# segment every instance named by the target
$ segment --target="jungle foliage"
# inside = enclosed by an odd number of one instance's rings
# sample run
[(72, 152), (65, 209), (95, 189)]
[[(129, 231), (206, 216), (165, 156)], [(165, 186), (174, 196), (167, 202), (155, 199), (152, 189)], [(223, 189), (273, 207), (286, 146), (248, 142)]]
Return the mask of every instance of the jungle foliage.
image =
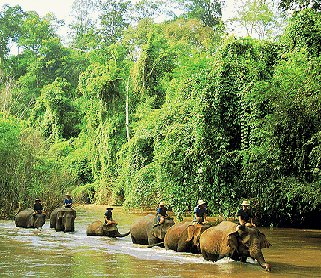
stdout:
[[(221, 16), (221, 1), (183, 1), (186, 8), (180, 16), (175, 15), (157, 24), (152, 16), (159, 12), (162, 1), (140, 1), (135, 5), (125, 1), (105, 1), (95, 22), (85, 18), (86, 14), (76, 15), (72, 28), (72, 40), (69, 45), (63, 44), (55, 30), (62, 23), (51, 14), (41, 18), (34, 12), (25, 12), (19, 7), (3, 6), (0, 15), (0, 187), (1, 217), (8, 217), (20, 208), (30, 206), (36, 197), (42, 198), (48, 211), (61, 203), (65, 192), (71, 191), (76, 202), (123, 205), (128, 208), (154, 208), (161, 199), (179, 216), (192, 210), (198, 199), (206, 200), (212, 215), (234, 216), (242, 199), (250, 199), (260, 225), (303, 226), (317, 225), (313, 219), (320, 214), (321, 204), (321, 57), (321, 16), (317, 9), (304, 8), (293, 15), (282, 35), (277, 39), (265, 40), (248, 37), (240, 38), (226, 34)], [(108, 24), (115, 12), (119, 15), (118, 22)], [(149, 16), (132, 18), (133, 10)], [(9, 47), (14, 43), (19, 51), (13, 54)], [(101, 26), (115, 27), (110, 32)], [(77, 0), (74, 5), (81, 5), (81, 0)]]

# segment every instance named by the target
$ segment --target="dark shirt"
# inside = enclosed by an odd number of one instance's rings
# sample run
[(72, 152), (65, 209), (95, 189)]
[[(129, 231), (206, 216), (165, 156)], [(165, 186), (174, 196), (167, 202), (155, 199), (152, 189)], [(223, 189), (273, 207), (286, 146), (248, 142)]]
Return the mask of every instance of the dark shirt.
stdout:
[(72, 203), (72, 199), (67, 199), (67, 197), (64, 201), (64, 205), (67, 207), (71, 207)]
[(41, 203), (35, 203), (34, 206), (34, 211), (36, 211), (38, 213), (42, 213), (43, 207)]
[(167, 208), (165, 207), (159, 207), (157, 210), (157, 215), (160, 215), (166, 217), (167, 215)]
[(241, 216), (241, 219), (245, 221), (246, 222), (250, 222), (250, 220), (252, 217), (252, 215), (251, 210), (246, 210), (246, 211), (242, 209), (240, 209), (237, 213), (237, 217)]
[(112, 211), (110, 210), (106, 210), (105, 214), (103, 215), (105, 215), (107, 220), (112, 220)]
[(196, 206), (194, 209), (194, 217), (193, 221), (196, 222), (197, 222), (196, 216), (197, 217), (201, 217), (203, 223), (204, 221), (204, 217), (207, 212), (207, 211), (206, 207), (202, 207)]

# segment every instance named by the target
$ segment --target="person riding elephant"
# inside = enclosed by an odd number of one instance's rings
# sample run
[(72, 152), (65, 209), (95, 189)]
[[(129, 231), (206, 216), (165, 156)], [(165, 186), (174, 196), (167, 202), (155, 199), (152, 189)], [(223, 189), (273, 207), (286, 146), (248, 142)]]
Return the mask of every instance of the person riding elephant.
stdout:
[(97, 220), (87, 226), (86, 233), (87, 236), (106, 236), (114, 238), (119, 237), (124, 237), (130, 234), (130, 232), (128, 232), (124, 234), (119, 233), (116, 223), (111, 223), (107, 225), (107, 224), (99, 220)]
[(239, 222), (239, 224), (245, 226), (243, 225), (250, 227), (255, 226), (254, 222), (253, 224), (253, 219), (252, 212), (250, 207), (250, 203), (246, 200), (244, 200), (241, 205), (242, 207), (242, 208), (238, 210), (237, 215)]
[(35, 199), (34, 208), (34, 214), (42, 214), (43, 212), (43, 207), (40, 199), (38, 198)]
[(157, 208), (156, 215), (156, 220), (154, 226), (160, 225), (164, 223), (166, 217), (168, 216), (167, 211), (167, 207), (166, 209), (165, 204), (162, 200), (159, 204), (159, 207)]
[(169, 228), (165, 236), (164, 241), (165, 248), (179, 252), (183, 252), (200, 253), (199, 242), (200, 237), (203, 232), (212, 226), (208, 224), (201, 225), (196, 223), (192, 224), (188, 222), (178, 223)]
[(206, 216), (207, 218), (207, 213), (206, 202), (202, 200), (199, 200), (197, 205), (194, 209), (194, 217), (193, 222), (195, 222), (199, 224), (207, 223)]
[(157, 245), (161, 245), (163, 244), (166, 233), (170, 227), (174, 225), (175, 223), (173, 219), (169, 217), (166, 217), (163, 224), (155, 226), (154, 227), (155, 215), (149, 214), (145, 216), (140, 218), (131, 226), (130, 230), (132, 242), (135, 244), (148, 245), (151, 247)]
[(72, 208), (66, 208), (62, 207), (64, 208), (58, 208), (53, 211), (50, 216), (50, 226), (51, 228), (55, 228), (56, 231), (73, 232), (74, 232), (74, 220), (76, 217), (76, 211)]
[(256, 227), (241, 226), (241, 229), (237, 229), (238, 224), (228, 221), (224, 221), (214, 227), (212, 227), (203, 232), (200, 238), (200, 247), (203, 257), (207, 260), (216, 261), (224, 257), (229, 257), (235, 260), (245, 262), (248, 256), (255, 259), (261, 267), (270, 272), (271, 266), (265, 262), (261, 249), (270, 247), (270, 244), (267, 240), (264, 234), (259, 231)]
[(72, 200), (71, 195), (70, 193), (66, 193), (66, 199), (65, 197), (63, 204), (64, 202), (64, 207), (67, 208), (71, 208), (72, 206), (73, 201)]
[(107, 206), (106, 211), (104, 215), (105, 223), (106, 225), (110, 225), (114, 224), (117, 225), (116, 221), (113, 220), (113, 215), (112, 211), (113, 209), (112, 207), (108, 207)]
[(34, 213), (34, 209), (30, 208), (28, 208), (24, 210), (19, 212), (15, 217), (15, 221), (16, 227), (31, 228), (36, 228), (40, 229), (45, 223), (45, 219), (46, 215), (43, 213)]

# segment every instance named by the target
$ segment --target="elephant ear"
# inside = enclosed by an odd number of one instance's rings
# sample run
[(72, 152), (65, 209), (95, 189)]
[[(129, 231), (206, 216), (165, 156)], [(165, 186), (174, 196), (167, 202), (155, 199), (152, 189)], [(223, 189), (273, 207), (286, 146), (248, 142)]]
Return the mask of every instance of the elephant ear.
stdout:
[(203, 225), (197, 224), (195, 228), (194, 234), (194, 238), (199, 238), (203, 230)]
[(189, 225), (187, 228), (187, 237), (186, 242), (190, 242), (193, 238), (195, 229), (194, 225)]
[(60, 218), (62, 218), (64, 214), (64, 211), (60, 210), (57, 212), (57, 217)]
[(160, 226), (156, 226), (158, 227), (153, 227), (152, 231), (152, 235), (156, 238), (162, 239), (161, 238), (161, 230)]
[(232, 232), (234, 233), (230, 233), (228, 236), (227, 244), (230, 248), (237, 249), (237, 248), (239, 244), (238, 242), (239, 234), (238, 232)]
[(259, 233), (260, 247), (263, 248), (268, 248), (272, 245), (270, 243), (266, 238), (265, 234), (264, 234), (260, 232)]

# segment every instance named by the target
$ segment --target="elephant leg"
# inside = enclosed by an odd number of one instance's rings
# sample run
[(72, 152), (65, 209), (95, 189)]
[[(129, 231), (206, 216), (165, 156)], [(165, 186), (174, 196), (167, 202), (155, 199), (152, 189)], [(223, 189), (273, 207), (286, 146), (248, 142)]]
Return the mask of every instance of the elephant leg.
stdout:
[(158, 238), (153, 237), (151, 238), (152, 237), (148, 238), (148, 245), (153, 246), (159, 243), (159, 242)]
[(56, 231), (60, 231), (64, 230), (62, 222), (62, 219), (61, 218), (57, 218), (56, 223)]
[(131, 239), (134, 244), (138, 244), (134, 236), (131, 235)]
[(189, 252), (191, 251), (190, 244), (186, 243), (184, 244), (178, 244), (177, 251), (178, 252)]
[(240, 259), (241, 262), (246, 263), (247, 259), (247, 257), (245, 256), (241, 256)]
[(219, 258), (219, 254), (211, 254), (204, 251), (202, 251), (202, 254), (205, 260), (213, 261), (214, 262), (218, 260)]

